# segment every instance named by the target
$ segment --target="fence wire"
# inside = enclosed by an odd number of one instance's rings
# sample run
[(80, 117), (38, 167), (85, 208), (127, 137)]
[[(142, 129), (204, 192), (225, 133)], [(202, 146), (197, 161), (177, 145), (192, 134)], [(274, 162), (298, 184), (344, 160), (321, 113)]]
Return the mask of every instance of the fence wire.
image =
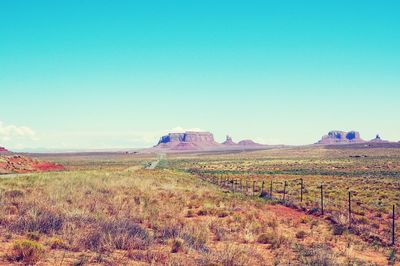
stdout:
[(301, 179), (275, 180), (252, 180), (240, 178), (231, 179), (227, 177), (223, 178), (209, 174), (205, 175), (198, 171), (191, 172), (204, 180), (215, 184), (224, 189), (237, 193), (241, 193), (248, 196), (255, 196), (264, 198), (279, 202), (286, 205), (295, 206), (310, 214), (327, 216), (335, 226), (341, 226), (371, 242), (378, 243), (385, 245), (391, 245), (395, 244), (400, 235), (400, 231), (397, 225), (399, 219), (400, 213), (398, 204), (383, 204), (380, 200), (379, 205), (386, 211), (381, 211), (377, 212), (362, 202), (350, 190), (350, 193), (338, 193), (333, 185), (321, 183), (321, 186), (309, 186)]

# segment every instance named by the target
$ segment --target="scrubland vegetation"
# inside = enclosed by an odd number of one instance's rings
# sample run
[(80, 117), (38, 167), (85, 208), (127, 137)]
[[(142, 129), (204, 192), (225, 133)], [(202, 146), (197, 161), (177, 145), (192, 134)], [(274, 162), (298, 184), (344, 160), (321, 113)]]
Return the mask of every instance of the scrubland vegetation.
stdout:
[[(144, 170), (145, 166), (156, 157), (131, 155), (102, 157), (57, 157), (53, 159), (66, 165), (69, 171), (31, 174), (9, 177), (0, 177), (0, 264), (77, 265), (255, 265), (375, 265), (396, 264), (397, 255), (395, 248), (372, 243), (346, 230), (341, 230), (325, 217), (310, 215), (298, 208), (288, 207), (273, 201), (239, 193), (234, 193), (205, 181), (190, 173), (194, 169), (223, 172), (207, 172), (207, 174), (238, 175), (242, 178), (265, 178), (257, 169), (279, 171), (287, 169), (309, 169), (313, 165), (339, 165), (331, 155), (321, 156), (320, 151), (306, 151), (311, 157), (292, 158), (293, 154), (282, 151), (275, 151), (214, 155), (170, 155), (154, 170)], [(269, 173), (275, 178), (298, 177), (292, 173)], [(391, 190), (391, 186), (385, 185), (386, 190), (382, 190), (391, 199), (396, 199), (396, 192)], [(329, 175), (304, 175), (306, 186), (310, 181)], [(387, 178), (370, 177), (377, 181), (393, 185)], [(342, 155), (336, 155), (347, 161), (351, 164), (353, 160)], [(365, 182), (365, 186), (373, 189), (374, 183)], [(360, 179), (365, 177), (349, 176), (351, 181)], [(333, 184), (340, 184), (342, 179), (332, 179)], [(392, 163), (398, 166), (398, 160)]]
[[(256, 192), (260, 193), (262, 180), (265, 182), (265, 191), (269, 192), (272, 181), (273, 195), (277, 200), (285, 199), (285, 203), (315, 214), (320, 213), (321, 205), (321, 185), (323, 185), (324, 203), (324, 208), (328, 218), (343, 226), (351, 225), (353, 231), (370, 242), (376, 242), (385, 245), (390, 244), (392, 240), (392, 229), (391, 222), (393, 204), (396, 208), (395, 213), (399, 218), (400, 202), (400, 154), (398, 149), (350, 149), (346, 148), (328, 149), (317, 147), (308, 148), (298, 148), (264, 151), (250, 153), (224, 154), (215, 156), (198, 156), (190, 158), (176, 158), (169, 162), (171, 166), (191, 172), (205, 178), (221, 180), (236, 180), (244, 186), (248, 185), (250, 191), (254, 180)], [(349, 191), (351, 195), (351, 219), (348, 214), (349, 202)], [(303, 201), (300, 203), (301, 193), (301, 178), (303, 182)], [(395, 229), (395, 237), (400, 240), (400, 231)]]

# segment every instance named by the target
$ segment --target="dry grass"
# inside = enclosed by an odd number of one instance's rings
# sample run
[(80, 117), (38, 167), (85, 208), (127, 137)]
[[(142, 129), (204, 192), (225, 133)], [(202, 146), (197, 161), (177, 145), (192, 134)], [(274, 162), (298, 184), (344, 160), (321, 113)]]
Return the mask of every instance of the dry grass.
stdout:
[[(316, 217), (308, 217), (303, 213), (283, 206), (270, 204), (261, 199), (245, 197), (239, 194), (225, 193), (215, 186), (198, 179), (190, 174), (171, 168), (174, 162), (168, 164), (168, 169), (150, 170), (135, 170), (125, 171), (124, 165), (128, 168), (144, 165), (147, 159), (135, 159), (128, 165), (129, 160), (125, 156), (121, 163), (120, 158), (108, 159), (108, 163), (87, 160), (79, 171), (80, 163), (70, 162), (74, 170), (64, 172), (23, 175), (12, 178), (0, 178), (0, 264), (10, 263), (10, 253), (14, 259), (22, 257), (13, 254), (15, 241), (35, 241), (44, 252), (34, 258), (31, 263), (38, 261), (43, 265), (123, 264), (142, 265), (150, 264), (157, 265), (272, 265), (303, 264), (322, 265), (329, 260), (340, 264), (355, 260), (378, 265), (387, 262), (389, 251), (383, 248), (373, 248), (355, 236), (347, 234), (334, 235), (328, 222)], [(95, 164), (101, 164), (103, 168), (95, 170)]]

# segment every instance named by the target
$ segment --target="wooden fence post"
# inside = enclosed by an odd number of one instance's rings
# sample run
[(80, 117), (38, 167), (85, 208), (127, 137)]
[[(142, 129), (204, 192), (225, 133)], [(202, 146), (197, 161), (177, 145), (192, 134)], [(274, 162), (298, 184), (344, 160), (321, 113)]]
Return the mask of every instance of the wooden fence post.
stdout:
[(287, 181), (284, 181), (284, 188), (283, 197), (283, 201), (285, 201), (286, 197), (286, 193)]
[(321, 182), (321, 188), (320, 186), (321, 190), (321, 214), (324, 215), (324, 204), (323, 189), (323, 185)]
[(262, 181), (261, 189), (260, 196), (262, 197), (264, 193), (264, 181)]
[(303, 180), (301, 177), (301, 181), (300, 196), (300, 202), (303, 202), (303, 188), (304, 188), (303, 184)]
[(271, 179), (270, 186), (270, 197), (272, 200), (273, 183), (273, 182)]
[(352, 220), (351, 215), (352, 217), (351, 213), (352, 215), (351, 202), (351, 191), (349, 191), (348, 194), (348, 208), (349, 214), (348, 212), (349, 226), (350, 229), (351, 225), (351, 218)]
[(392, 244), (394, 247), (395, 243), (395, 205), (393, 205), (392, 216)]

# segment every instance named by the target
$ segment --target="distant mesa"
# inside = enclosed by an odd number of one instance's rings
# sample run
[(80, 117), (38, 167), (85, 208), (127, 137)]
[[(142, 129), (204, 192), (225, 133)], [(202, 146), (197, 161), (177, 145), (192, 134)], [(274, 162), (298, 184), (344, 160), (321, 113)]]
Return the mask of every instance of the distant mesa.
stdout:
[(191, 131), (183, 133), (169, 133), (168, 135), (162, 136), (158, 144), (154, 147), (175, 150), (199, 150), (203, 149), (207, 147), (215, 147), (221, 145), (214, 140), (213, 134), (206, 132), (196, 132)]
[(212, 133), (208, 132), (201, 132), (190, 131), (183, 133), (170, 133), (167, 135), (161, 137), (157, 145), (150, 150), (175, 151), (202, 151), (227, 150), (258, 149), (268, 147), (268, 146), (256, 143), (251, 140), (245, 140), (235, 143), (230, 136), (227, 136), (225, 141), (221, 143), (216, 142)]
[(323, 136), (321, 140), (316, 143), (317, 144), (327, 145), (338, 144), (344, 144), (361, 143), (366, 142), (360, 137), (360, 133), (356, 131), (344, 132), (346, 131), (330, 131), (327, 135)]
[(0, 146), (0, 153), (5, 153), (10, 152), (5, 148)]
[(393, 142), (388, 141), (381, 138), (379, 134), (377, 134), (375, 138), (369, 141), (365, 141), (360, 137), (360, 133), (356, 131), (344, 132), (346, 131), (330, 131), (327, 135), (323, 136), (321, 140), (316, 143), (316, 144), (325, 145), (329, 145), (352, 144), (364, 144), (368, 146), (374, 147), (378, 147), (381, 144), (392, 144)]

